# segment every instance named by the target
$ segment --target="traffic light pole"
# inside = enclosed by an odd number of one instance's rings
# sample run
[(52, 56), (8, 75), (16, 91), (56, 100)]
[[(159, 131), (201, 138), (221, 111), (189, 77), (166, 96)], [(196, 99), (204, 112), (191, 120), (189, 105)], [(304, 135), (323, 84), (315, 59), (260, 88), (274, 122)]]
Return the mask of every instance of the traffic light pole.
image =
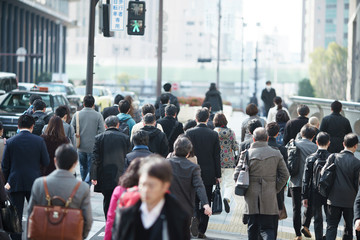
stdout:
[(163, 0), (159, 0), (159, 4), (158, 27), (158, 37), (157, 56), (157, 61), (158, 59), (157, 68), (157, 76), (156, 95), (159, 97), (161, 94), (162, 73), (162, 58), (163, 38)]
[(86, 95), (92, 95), (93, 85), (93, 77), (94, 71), (93, 73), (94, 57), (94, 45), (95, 25), (95, 12), (96, 6), (99, 0), (90, 0), (90, 9), (89, 26), (88, 45), (87, 66), (86, 87)]
[(221, 30), (221, 0), (219, 0), (218, 5), (218, 42), (217, 57), (217, 61), (216, 78), (216, 84), (217, 88), (219, 88), (219, 84), (220, 64), (220, 42), (221, 36), (220, 38)]

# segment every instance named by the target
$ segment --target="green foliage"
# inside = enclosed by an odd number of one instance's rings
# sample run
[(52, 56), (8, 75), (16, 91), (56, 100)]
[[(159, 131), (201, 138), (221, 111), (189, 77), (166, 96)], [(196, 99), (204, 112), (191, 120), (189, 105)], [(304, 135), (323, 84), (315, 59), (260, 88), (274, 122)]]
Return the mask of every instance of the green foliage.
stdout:
[(341, 46), (334, 42), (331, 42), (326, 50), (322, 48), (317, 48), (314, 52), (310, 54), (311, 62), (309, 69), (310, 80), (312, 85), (315, 89), (315, 93), (316, 97), (334, 99), (344, 100), (346, 96), (347, 68), (347, 49)]
[(36, 78), (35, 83), (37, 84), (41, 82), (51, 82), (52, 78), (52, 73), (44, 72), (42, 73)]
[(307, 78), (305, 78), (301, 80), (298, 85), (298, 95), (301, 96), (310, 97), (314, 97), (314, 89), (312, 85), (311, 84), (310, 80)]
[(126, 73), (121, 73), (120, 75), (116, 76), (116, 80), (119, 85), (125, 86), (125, 90), (127, 90), (127, 86), (129, 85), (131, 79), (135, 79), (137, 77), (133, 76), (132, 76)]

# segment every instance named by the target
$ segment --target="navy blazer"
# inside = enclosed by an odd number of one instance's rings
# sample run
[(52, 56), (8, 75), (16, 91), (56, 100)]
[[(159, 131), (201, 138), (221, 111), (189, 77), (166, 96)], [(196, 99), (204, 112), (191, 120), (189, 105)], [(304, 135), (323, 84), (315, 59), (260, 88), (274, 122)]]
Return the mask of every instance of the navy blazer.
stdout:
[(49, 165), (49, 156), (44, 139), (27, 131), (21, 131), (19, 134), (7, 140), (4, 151), (2, 164), (1, 164), (5, 180), (10, 184), (10, 192), (31, 191), (32, 186), (35, 179), (41, 176), (40, 165), (45, 166)]

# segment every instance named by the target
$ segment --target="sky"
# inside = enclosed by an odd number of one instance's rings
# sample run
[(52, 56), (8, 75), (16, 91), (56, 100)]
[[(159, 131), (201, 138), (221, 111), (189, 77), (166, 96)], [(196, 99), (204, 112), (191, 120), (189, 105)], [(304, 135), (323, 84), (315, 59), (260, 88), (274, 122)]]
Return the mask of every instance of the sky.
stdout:
[(257, 21), (261, 23), (260, 32), (264, 33), (271, 33), (276, 27), (279, 35), (287, 36), (289, 40), (289, 51), (295, 53), (301, 53), (301, 41), (302, 19), (302, 0), (243, 0), (243, 9), (244, 21), (247, 25), (244, 36), (248, 35), (251, 40), (256, 36), (257, 27), (256, 26)]

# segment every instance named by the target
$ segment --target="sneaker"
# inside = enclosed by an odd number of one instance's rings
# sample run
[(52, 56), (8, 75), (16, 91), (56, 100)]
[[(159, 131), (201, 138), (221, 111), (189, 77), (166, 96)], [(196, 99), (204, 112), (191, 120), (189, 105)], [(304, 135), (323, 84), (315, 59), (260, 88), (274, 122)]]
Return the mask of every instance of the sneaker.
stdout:
[(197, 238), (202, 239), (207, 239), (207, 236), (203, 233), (199, 233), (197, 237)]
[(309, 229), (307, 228), (309, 227), (303, 226), (303, 229), (302, 227), (301, 231), (304, 235), (306, 238), (311, 238), (312, 236)]
[(230, 208), (229, 204), (230, 200), (226, 198), (223, 199), (225, 210), (225, 212), (228, 213), (230, 212)]
[(195, 217), (192, 217), (191, 222), (190, 230), (192, 235), (194, 236), (192, 237), (197, 237), (199, 234), (198, 228), (199, 224), (199, 220)]

